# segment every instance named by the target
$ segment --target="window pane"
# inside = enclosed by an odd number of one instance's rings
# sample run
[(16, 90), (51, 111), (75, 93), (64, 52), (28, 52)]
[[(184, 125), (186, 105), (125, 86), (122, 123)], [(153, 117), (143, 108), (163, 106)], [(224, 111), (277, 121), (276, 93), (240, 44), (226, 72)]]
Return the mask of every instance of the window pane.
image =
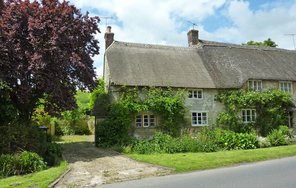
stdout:
[(142, 116), (141, 115), (137, 115), (136, 118), (136, 127), (142, 127)]
[(149, 127), (149, 122), (148, 115), (143, 115), (143, 123), (144, 121), (143, 126), (145, 127)]
[(194, 111), (192, 114), (192, 124), (195, 125), (197, 124), (197, 119), (196, 115), (197, 115)]
[(156, 125), (156, 117), (154, 115), (150, 115), (150, 126), (153, 127)]
[(202, 93), (202, 91), (200, 89), (198, 92), (198, 97), (199, 99), (203, 98)]
[(193, 91), (194, 95), (194, 98), (197, 98), (197, 91)]

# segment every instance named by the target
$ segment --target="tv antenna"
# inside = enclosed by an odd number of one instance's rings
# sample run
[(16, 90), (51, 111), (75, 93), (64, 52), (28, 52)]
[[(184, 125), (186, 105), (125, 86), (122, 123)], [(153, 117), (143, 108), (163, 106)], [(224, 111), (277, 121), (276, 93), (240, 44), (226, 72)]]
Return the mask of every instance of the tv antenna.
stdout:
[(291, 36), (293, 40), (294, 50), (296, 50), (295, 43), (295, 36), (296, 34), (292, 33), (290, 34), (284, 34), (287, 36)]
[(189, 22), (192, 26), (193, 31), (195, 28), (193, 27), (197, 26), (197, 24), (193, 22), (189, 21), (186, 22)]
[(113, 17), (109, 16), (99, 16), (100, 19), (105, 19), (106, 28), (108, 25), (108, 21), (109, 19), (113, 19)]

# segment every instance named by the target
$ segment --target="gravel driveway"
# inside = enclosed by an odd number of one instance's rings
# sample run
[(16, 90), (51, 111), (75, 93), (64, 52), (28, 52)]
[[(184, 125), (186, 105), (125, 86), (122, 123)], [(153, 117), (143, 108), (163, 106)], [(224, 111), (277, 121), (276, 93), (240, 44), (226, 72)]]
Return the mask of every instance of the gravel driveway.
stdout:
[(63, 153), (65, 159), (69, 162), (70, 166), (70, 171), (53, 187), (57, 188), (88, 187), (93, 187), (104, 184), (143, 178), (143, 177), (158, 176), (170, 174), (173, 170), (166, 168), (138, 162), (111, 150), (103, 149), (94, 147), (93, 142), (79, 142), (77, 143), (68, 143), (63, 145), (64, 150)]

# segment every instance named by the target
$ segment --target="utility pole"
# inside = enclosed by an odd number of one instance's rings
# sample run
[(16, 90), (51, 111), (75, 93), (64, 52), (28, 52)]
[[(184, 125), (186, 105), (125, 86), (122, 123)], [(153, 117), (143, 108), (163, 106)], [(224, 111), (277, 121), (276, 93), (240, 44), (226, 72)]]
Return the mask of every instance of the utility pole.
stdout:
[(287, 36), (292, 36), (294, 48), (294, 50), (296, 50), (295, 43), (295, 36), (296, 34), (292, 33), (293, 34), (284, 34)]

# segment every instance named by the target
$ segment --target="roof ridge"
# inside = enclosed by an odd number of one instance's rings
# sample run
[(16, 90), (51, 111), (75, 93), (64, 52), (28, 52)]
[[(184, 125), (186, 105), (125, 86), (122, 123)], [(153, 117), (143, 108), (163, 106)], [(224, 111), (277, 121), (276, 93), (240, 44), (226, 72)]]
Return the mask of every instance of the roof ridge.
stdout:
[[(115, 44), (119, 46), (123, 46), (138, 47), (146, 48), (163, 49), (174, 49), (185, 50), (189, 50), (196, 49), (195, 47), (179, 46), (168, 45), (156, 44), (140, 43), (128, 42), (118, 41), (114, 41), (114, 43), (112, 44)], [(111, 45), (112, 46), (114, 47), (114, 45)]]
[(200, 40), (201, 45), (202, 47), (206, 46), (223, 47), (235, 48), (246, 49), (256, 50), (269, 51), (283, 51), (295, 53), (296, 52), (295, 50), (291, 50), (280, 48), (264, 46), (246, 45), (235, 44), (231, 43), (227, 43), (212, 41), (204, 40)]

